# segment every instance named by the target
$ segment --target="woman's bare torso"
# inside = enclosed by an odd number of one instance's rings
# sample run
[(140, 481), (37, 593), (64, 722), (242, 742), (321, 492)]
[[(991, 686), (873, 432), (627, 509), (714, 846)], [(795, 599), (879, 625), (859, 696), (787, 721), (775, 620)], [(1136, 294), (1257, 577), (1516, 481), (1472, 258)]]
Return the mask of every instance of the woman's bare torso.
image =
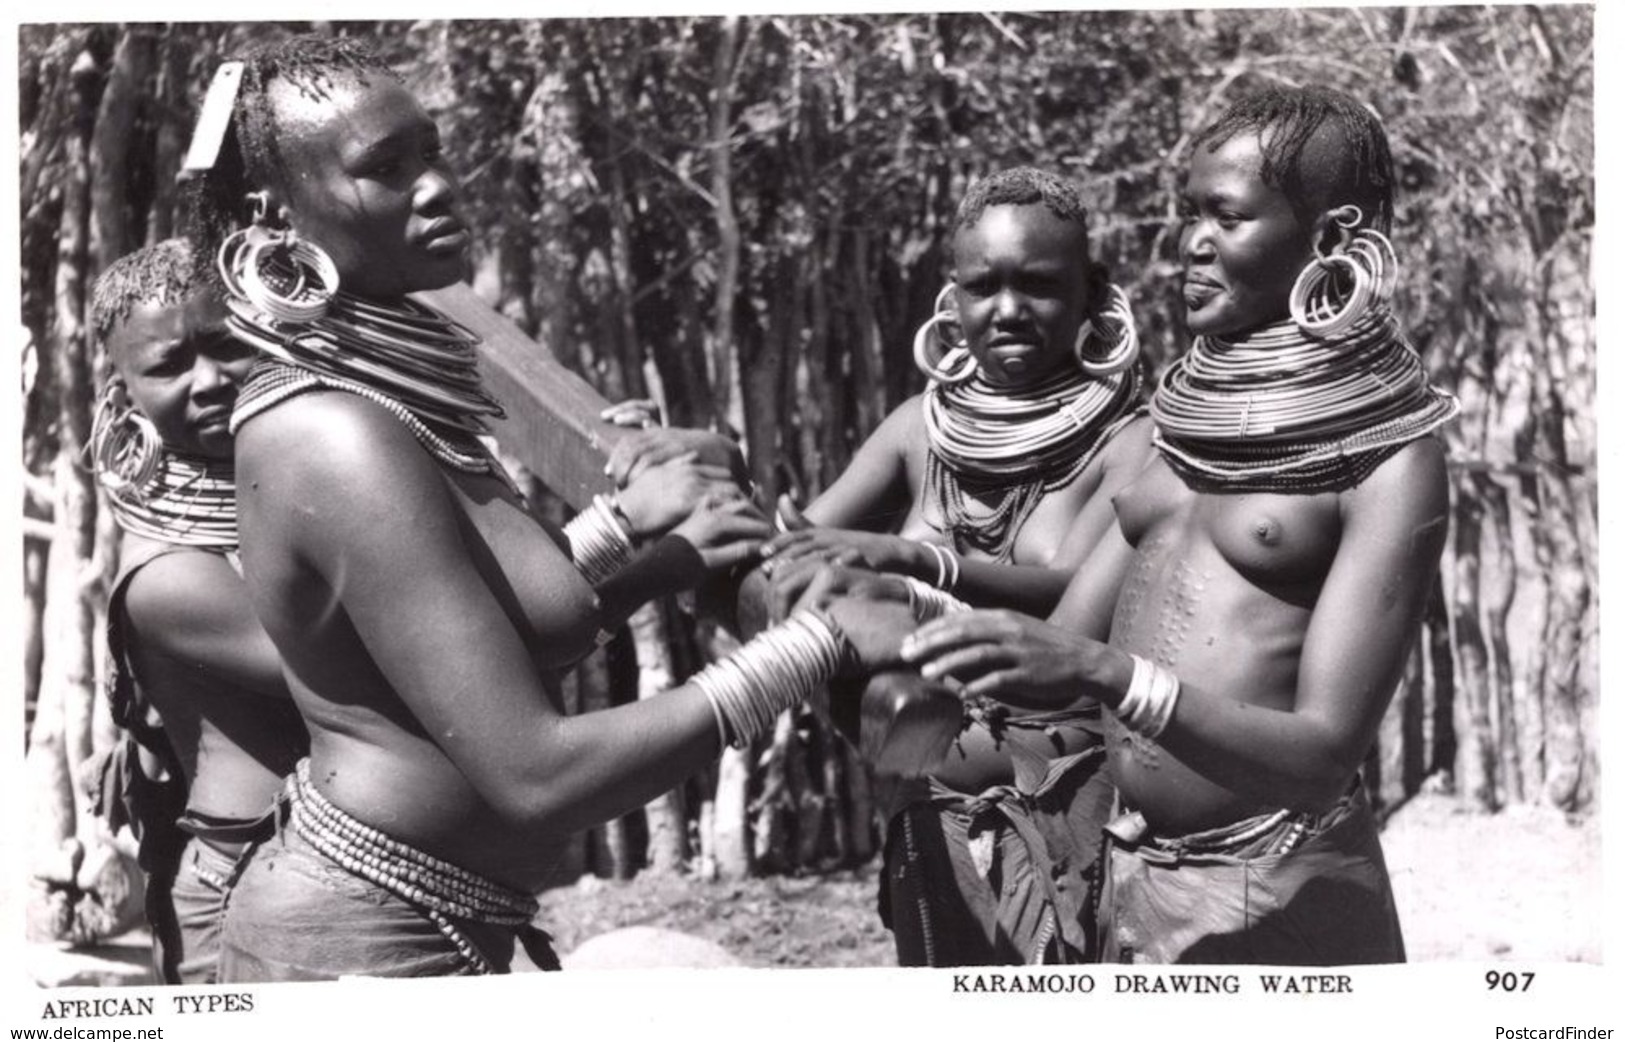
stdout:
[(162, 654), (136, 653), (134, 657), (143, 688), (158, 710), (189, 785), (188, 809), (213, 818), (237, 821), (255, 820), (266, 814), (303, 751), (301, 726), (290, 704), (236, 689), (227, 681), (199, 671)]
[[(269, 597), (258, 601), (267, 627), (283, 651), (293, 694), (312, 732), (311, 777), (319, 789), (342, 809), (397, 839), (521, 889), (538, 885), (558, 855), (563, 837), (528, 835), (495, 812), (416, 718), (384, 675), (392, 664), (376, 662), (344, 612), (342, 583), (367, 581), (363, 574), (337, 576), (337, 586), (311, 568), (301, 566), (291, 548), (275, 549), (279, 536), (273, 526), (259, 556)], [(561, 549), (561, 539), (530, 515), (503, 483), (491, 476), (460, 473), (441, 468), (445, 489), (455, 512), (465, 551), (530, 655), (553, 712), (563, 713), (559, 674), (593, 647), (597, 598)], [(427, 650), (456, 660), (479, 652), (450, 642)], [(302, 407), (296, 398), (255, 422), (267, 423), (280, 411)], [(458, 713), (492, 712), (491, 707), (468, 703)], [(298, 461), (269, 461), (273, 467), (298, 466)]]
[[(1314, 607), (1338, 548), (1342, 528), (1337, 495), (1201, 494), (1191, 489), (1159, 458), (1114, 500), (1122, 530), (1136, 554), (1119, 596), (1111, 628), (1111, 645), (1147, 658), (1184, 678), (1198, 678), (1205, 690), (1253, 705), (1289, 711), (1295, 703), (1299, 663)], [(1220, 826), (1266, 809), (1195, 772), (1155, 743), (1133, 734), (1112, 720), (1107, 744), (1115, 782), (1127, 804), (1142, 813), (1155, 831), (1172, 835)]]
[[(1081, 729), (1062, 727), (1050, 731), (1021, 731), (998, 740), (985, 727), (975, 726), (965, 729), (933, 776), (945, 785), (969, 793), (1014, 781), (1014, 766), (1008, 742), (1020, 741), (1051, 758), (1068, 755), (1087, 747), (1094, 739)], [(1105, 471), (1099, 454), (1073, 482), (1042, 498), (1015, 537), (1010, 564), (1046, 567), (1053, 565), (1080, 511), (1101, 486)], [(948, 544), (948, 540), (931, 522), (942, 523), (934, 505), (926, 503), (925, 477), (927, 452), (922, 423), (919, 436), (908, 439), (905, 459), (912, 502), (897, 533), (905, 538)], [(988, 511), (989, 505), (966, 491), (967, 510), (975, 517)], [(973, 549), (961, 555), (969, 559), (993, 560), (987, 555)]]

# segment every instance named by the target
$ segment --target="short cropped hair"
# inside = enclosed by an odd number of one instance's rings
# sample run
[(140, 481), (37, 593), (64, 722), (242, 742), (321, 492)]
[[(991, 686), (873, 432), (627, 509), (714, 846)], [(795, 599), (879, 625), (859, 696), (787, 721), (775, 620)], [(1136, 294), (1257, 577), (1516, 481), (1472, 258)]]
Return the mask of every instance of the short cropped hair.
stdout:
[(951, 228), (951, 235), (973, 226), (990, 207), (1041, 204), (1061, 220), (1076, 224), (1087, 245), (1088, 239), (1088, 213), (1081, 191), (1075, 183), (1047, 171), (1025, 166), (1000, 170), (973, 183), (962, 199)]
[(97, 340), (105, 342), (115, 327), (127, 319), (136, 306), (152, 303), (162, 305), (179, 303), (203, 287), (218, 287), (218, 279), (213, 269), (187, 239), (172, 238), (127, 254), (116, 261), (96, 279), (92, 292), (90, 308), (91, 325)]
[(1193, 147), (1215, 151), (1241, 133), (1255, 133), (1260, 137), (1262, 157), (1261, 180), (1286, 194), (1302, 215), (1350, 203), (1360, 206), (1369, 225), (1386, 232), (1392, 222), (1394, 170), (1388, 137), (1376, 113), (1346, 93), (1323, 86), (1291, 87), (1271, 83), (1242, 96), (1197, 136)]

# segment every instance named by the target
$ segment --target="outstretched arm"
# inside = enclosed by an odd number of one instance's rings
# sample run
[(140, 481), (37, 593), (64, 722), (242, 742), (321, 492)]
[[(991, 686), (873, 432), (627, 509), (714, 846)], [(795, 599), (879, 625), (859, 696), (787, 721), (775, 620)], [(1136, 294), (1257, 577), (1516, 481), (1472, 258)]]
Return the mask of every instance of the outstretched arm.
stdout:
[[(389, 688), (487, 803), (531, 836), (559, 836), (618, 816), (673, 786), (717, 754), (716, 720), (703, 694), (687, 689), (610, 710), (565, 718), (551, 706), (537, 662), (572, 663), (589, 648), (602, 621), (595, 595), (540, 527), (515, 517), (534, 538), (500, 570), (456, 503), (447, 477), (397, 422), (365, 401), (332, 394), (262, 416), (240, 441), (240, 451), (252, 437), (255, 457), (242, 467), (259, 479), (245, 500), (245, 517), (258, 541), (246, 540), (249, 584), (261, 598), (276, 570), (297, 566), (324, 588)], [(531, 591), (523, 604), (515, 590)]]
[(871, 533), (884, 533), (899, 522), (912, 501), (907, 472), (907, 449), (911, 439), (924, 432), (920, 422), (920, 398), (915, 395), (891, 413), (859, 448), (841, 475), (805, 509), (804, 518), (811, 526)]
[[(1293, 707), (1282, 711), (1247, 703), (1236, 693), (1208, 689), (1201, 676), (1179, 676), (1180, 692), (1172, 718), (1156, 740), (1186, 764), (1233, 791), (1287, 806), (1317, 807), (1340, 793), (1368, 750), (1399, 677), (1441, 555), (1447, 528), (1447, 493), (1442, 448), (1429, 438), (1405, 447), (1342, 500), (1343, 528), (1338, 551), (1314, 609), (1304, 641)], [(1059, 706), (1089, 695), (1115, 709), (1124, 701), (1135, 668), (1129, 654), (1054, 626), (1031, 622), (1007, 613), (980, 612), (948, 617), (925, 626), (904, 645), (904, 657), (919, 664), (927, 678), (951, 675), (967, 683), (967, 691), (1023, 705)], [(1101, 618), (1097, 609), (1079, 602), (1080, 618)]]
[[(816, 528), (781, 535), (768, 544), (767, 552), (778, 560), (773, 567), (781, 571), (779, 605), (793, 602), (817, 565), (827, 561), (905, 575), (941, 586), (947, 570), (951, 571), (953, 595), (974, 606), (1011, 608), (1035, 616), (1046, 616), (1056, 605), (1083, 562), (1116, 525), (1112, 499), (1138, 475), (1150, 452), (1150, 422), (1143, 418), (1129, 423), (1108, 442), (1080, 479), (1088, 490), (1082, 507), (1074, 517), (1053, 559), (1044, 565), (1005, 564), (957, 557), (950, 563), (919, 542), (895, 536), (850, 532), (842, 529)], [(923, 439), (923, 424), (916, 422), (899, 434)], [(918, 412), (917, 399), (904, 406)]]

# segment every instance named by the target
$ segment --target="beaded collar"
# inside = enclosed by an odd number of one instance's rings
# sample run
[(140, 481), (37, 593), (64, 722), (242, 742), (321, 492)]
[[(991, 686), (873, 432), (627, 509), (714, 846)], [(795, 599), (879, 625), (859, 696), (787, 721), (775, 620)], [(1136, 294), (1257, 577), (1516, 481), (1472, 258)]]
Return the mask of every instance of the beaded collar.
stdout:
[[(1027, 387), (1005, 388), (989, 384), (979, 373), (963, 384), (931, 383), (922, 400), (928, 450), (924, 493), (942, 522), (929, 521), (952, 540), (956, 550), (974, 549), (1001, 563), (1010, 559), (1017, 534), (1043, 497), (1075, 480), (1114, 433), (1132, 418), (1140, 402), (1141, 383), (1137, 367), (1104, 379), (1094, 379), (1070, 367)], [(991, 507), (973, 511), (965, 500), (969, 493)]]
[(1152, 398), (1153, 440), (1171, 466), (1195, 486), (1218, 491), (1308, 493), (1343, 490), (1355, 486), (1402, 446), (1441, 427), (1460, 411), (1456, 397), (1429, 383), (1423, 364), (1387, 308), (1373, 308), (1345, 333), (1323, 339), (1306, 338), (1291, 321), (1273, 324), (1236, 339), (1198, 336), (1189, 352), (1169, 367)]
[(157, 471), (139, 490), (109, 492), (107, 501), (117, 523), (127, 532), (177, 545), (236, 549), (238, 545), (237, 513), (233, 464), (228, 461), (215, 461), (178, 454), (166, 449), (160, 451)]

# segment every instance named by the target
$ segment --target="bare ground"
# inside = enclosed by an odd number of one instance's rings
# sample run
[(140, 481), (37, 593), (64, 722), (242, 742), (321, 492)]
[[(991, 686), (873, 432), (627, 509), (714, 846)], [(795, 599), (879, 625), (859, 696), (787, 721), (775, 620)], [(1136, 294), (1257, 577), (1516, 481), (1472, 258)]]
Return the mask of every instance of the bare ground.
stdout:
[(1602, 824), (1597, 814), (1573, 818), (1551, 807), (1514, 806), (1494, 815), (1465, 811), (1455, 799), (1423, 794), (1397, 811), (1381, 834), (1411, 961), (1493, 960), (1601, 962), (1604, 955)]

